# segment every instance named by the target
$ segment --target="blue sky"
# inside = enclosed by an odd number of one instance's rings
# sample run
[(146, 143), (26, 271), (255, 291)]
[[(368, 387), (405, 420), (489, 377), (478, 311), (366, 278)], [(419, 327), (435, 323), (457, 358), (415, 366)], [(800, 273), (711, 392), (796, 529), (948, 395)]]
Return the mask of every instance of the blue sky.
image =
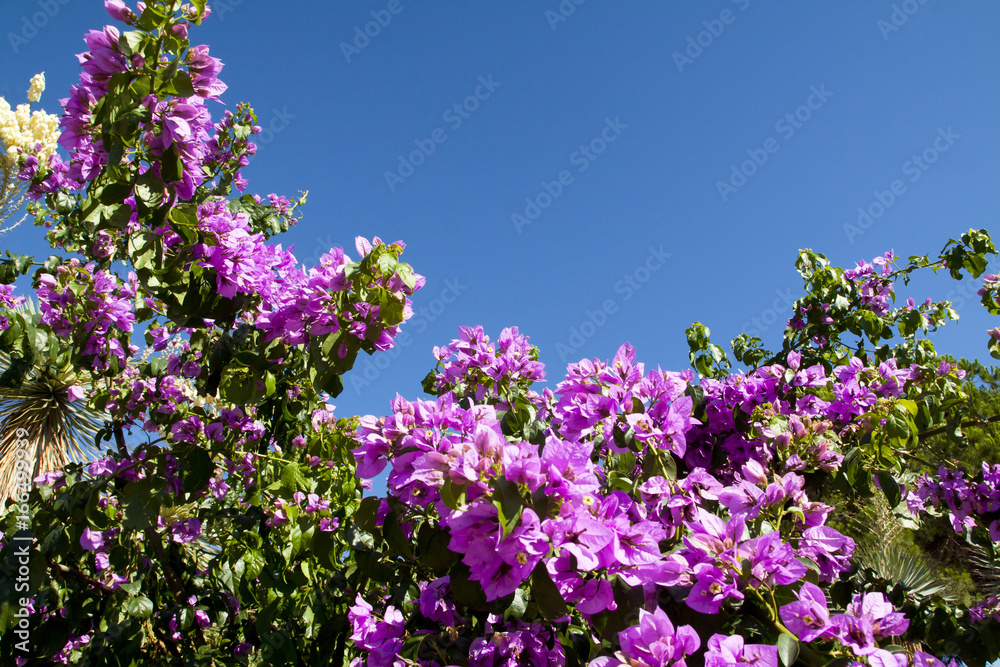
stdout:
[[(458, 325), (482, 324), (494, 338), (504, 326), (516, 325), (540, 347), (552, 382), (561, 378), (559, 367), (583, 357), (609, 358), (623, 341), (631, 341), (646, 364), (679, 370), (688, 366), (684, 329), (696, 319), (707, 324), (720, 344), (750, 327), (775, 346), (801, 284), (793, 267), (798, 248), (814, 248), (844, 267), (892, 248), (901, 256), (938, 252), (946, 240), (972, 227), (991, 229), (1000, 203), (1000, 126), (995, 122), (1000, 92), (1000, 5), (989, 2), (765, 2), (746, 0), (688, 3), (549, 0), (527, 3), (437, 3), (396, 0), (324, 2), (211, 1), (216, 14), (190, 36), (224, 61), (225, 104), (253, 103), (264, 131), (259, 154), (245, 173), (256, 193), (310, 193), (303, 222), (283, 239), (308, 264), (333, 244), (352, 249), (357, 234), (407, 242), (404, 257), (428, 282), (414, 300), (418, 313), (395, 356), (362, 358), (337, 402), (339, 413), (385, 413), (395, 392), (420, 397), (419, 381), (433, 365), (431, 349), (456, 337)], [(41, 105), (52, 112), (77, 76), (83, 33), (109, 21), (97, 0), (5, 0), (0, 11), (0, 95), (22, 102), (30, 75), (44, 69), (49, 82)], [(953, 299), (963, 320), (936, 335), (939, 351), (985, 358), (986, 329), (997, 325), (973, 302), (974, 288), (941, 276), (914, 282), (908, 294)], [(48, 255), (39, 230), (24, 226), (0, 240), (2, 247)], [(873, 217), (858, 225), (859, 207)]]

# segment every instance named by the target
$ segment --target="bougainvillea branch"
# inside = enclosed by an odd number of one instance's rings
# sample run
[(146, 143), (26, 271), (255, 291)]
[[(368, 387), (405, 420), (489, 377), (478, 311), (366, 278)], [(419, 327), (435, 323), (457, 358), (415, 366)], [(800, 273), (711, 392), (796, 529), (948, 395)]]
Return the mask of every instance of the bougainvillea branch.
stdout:
[[(51, 467), (11, 449), (9, 476), (16, 484), (0, 518), (0, 648), (18, 664), (453, 665), (941, 665), (953, 655), (973, 665), (1000, 657), (1000, 616), (995, 596), (957, 605), (860, 565), (860, 547), (840, 517), (849, 503), (883, 503), (894, 521), (947, 513), (953, 528), (991, 553), (1000, 537), (1000, 466), (985, 464), (977, 475), (934, 462), (924, 439), (995, 419), (969, 413), (961, 369), (937, 355), (927, 336), (957, 316), (948, 302), (895, 303), (897, 283), (928, 269), (979, 279), (995, 249), (986, 231), (969, 230), (932, 257), (897, 258), (892, 252), (845, 270), (807, 249), (796, 262), (805, 286), (776, 353), (746, 334), (732, 341), (735, 364), (699, 322), (687, 329), (693, 370), (652, 369), (627, 342), (609, 359), (584, 359), (553, 372), (516, 326), (492, 339), (482, 327), (461, 327), (455, 340), (434, 349), (437, 366), (422, 382), (429, 398), (396, 396), (383, 416), (338, 416), (332, 403), (360, 353), (378, 354), (393, 347), (424, 279), (400, 260), (405, 244), (357, 237), (352, 250), (332, 248), (311, 268), (271, 240), (297, 222), (305, 198), (253, 194), (242, 172), (255, 152), (256, 116), (245, 103), (212, 118), (225, 92), (222, 61), (188, 38), (211, 13), (204, 1), (155, 0), (135, 5), (105, 0), (114, 24), (86, 34), (80, 79), (65, 100), (57, 151), (45, 158), (19, 152), (16, 168), (33, 202), (30, 211), (57, 253), (44, 261), (9, 253), (0, 262), (0, 384), (11, 387), (79, 368), (79, 384), (59, 384), (59, 401), (84, 405), (96, 415), (91, 459)], [(1000, 315), (999, 280), (983, 277), (983, 304)], [(22, 307), (22, 296), (30, 274), (38, 312)], [(1000, 334), (989, 333), (987, 346), (1000, 355)]]

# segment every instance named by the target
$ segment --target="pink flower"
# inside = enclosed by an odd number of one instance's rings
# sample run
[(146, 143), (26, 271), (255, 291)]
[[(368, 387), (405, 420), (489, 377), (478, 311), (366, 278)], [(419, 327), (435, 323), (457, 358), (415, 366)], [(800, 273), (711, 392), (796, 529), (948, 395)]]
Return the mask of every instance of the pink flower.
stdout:
[(89, 528), (85, 528), (82, 533), (80, 539), (80, 543), (82, 548), (88, 551), (98, 551), (104, 547), (104, 537), (102, 531), (95, 531)]
[(105, 0), (104, 5), (106, 10), (110, 16), (116, 20), (127, 23), (131, 23), (135, 19), (136, 15), (131, 9), (126, 6), (122, 0)]
[(67, 390), (68, 401), (71, 403), (81, 399), (85, 397), (85, 393), (82, 387), (75, 385), (71, 385)]

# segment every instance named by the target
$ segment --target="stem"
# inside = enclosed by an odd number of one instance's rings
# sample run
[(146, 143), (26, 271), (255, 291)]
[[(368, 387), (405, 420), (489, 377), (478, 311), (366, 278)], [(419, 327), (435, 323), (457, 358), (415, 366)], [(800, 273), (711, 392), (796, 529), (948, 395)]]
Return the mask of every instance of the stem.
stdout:
[(186, 604), (187, 596), (183, 583), (171, 565), (160, 538), (160, 534), (151, 526), (145, 529), (144, 534), (147, 542), (152, 548), (155, 555), (163, 566), (164, 574), (167, 581), (168, 585), (176, 598), (181, 604)]
[(119, 423), (114, 426), (114, 436), (119, 454), (126, 456), (128, 455), (127, 448), (124, 436), (122, 425)]
[[(960, 423), (958, 427), (963, 428), (979, 426), (985, 426), (992, 423), (1000, 422), (1000, 414), (996, 414), (986, 419), (972, 420)], [(922, 440), (946, 432), (951, 426), (945, 425), (918, 434), (918, 439)]]
[[(773, 627), (771, 628), (782, 634), (787, 634), (798, 639), (796, 634), (792, 632), (779, 620), (776, 605), (773, 607), (767, 603), (759, 591), (753, 588), (748, 588), (749, 592), (767, 609), (768, 615), (767, 622)], [(809, 667), (819, 667), (826, 663), (819, 655), (803, 642), (799, 641), (799, 654), (797, 662), (800, 661), (804, 663)], [(771, 594), (773, 601), (773, 591)]]
[(61, 563), (55, 563), (54, 568), (60, 572), (71, 575), (92, 586), (106, 593), (115, 593), (114, 589), (100, 581), (89, 576), (82, 572), (68, 567)]

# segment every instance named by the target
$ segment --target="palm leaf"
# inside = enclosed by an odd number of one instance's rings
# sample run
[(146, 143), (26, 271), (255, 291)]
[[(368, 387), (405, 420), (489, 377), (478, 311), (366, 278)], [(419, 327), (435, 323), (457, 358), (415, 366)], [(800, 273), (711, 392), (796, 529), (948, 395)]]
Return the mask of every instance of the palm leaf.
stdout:
[[(71, 462), (83, 462), (96, 458), (100, 451), (95, 444), (95, 437), (103, 425), (103, 415), (87, 406), (86, 401), (70, 401), (69, 388), (78, 384), (87, 396), (90, 392), (90, 380), (70, 368), (37, 367), (31, 370), (19, 387), (0, 387), (0, 502), (14, 495), (17, 485), (15, 465), (22, 457), (28, 461), (31, 478), (47, 472), (61, 469)], [(9, 353), (0, 352), (0, 369), (9, 367), (11, 360)], [(34, 304), (29, 301), (19, 309), (36, 315)]]
[(1000, 562), (978, 545), (970, 541), (963, 545), (963, 551), (970, 575), (975, 583), (978, 592), (986, 597), (1000, 595)]
[(900, 518), (881, 493), (876, 492), (854, 520), (864, 538), (858, 541), (855, 557), (859, 564), (874, 571), (879, 577), (895, 584), (902, 584), (908, 593), (919, 599), (938, 596), (948, 602), (956, 604), (962, 600), (962, 595), (920, 552), (904, 541), (905, 531), (900, 522)]
[(872, 569), (882, 578), (891, 582), (902, 584), (908, 593), (917, 598), (925, 598), (937, 596), (948, 602), (957, 603), (963, 599), (946, 580), (940, 577), (933, 567), (917, 552), (898, 543), (876, 544), (866, 541), (859, 545), (856, 554), (859, 565)]

